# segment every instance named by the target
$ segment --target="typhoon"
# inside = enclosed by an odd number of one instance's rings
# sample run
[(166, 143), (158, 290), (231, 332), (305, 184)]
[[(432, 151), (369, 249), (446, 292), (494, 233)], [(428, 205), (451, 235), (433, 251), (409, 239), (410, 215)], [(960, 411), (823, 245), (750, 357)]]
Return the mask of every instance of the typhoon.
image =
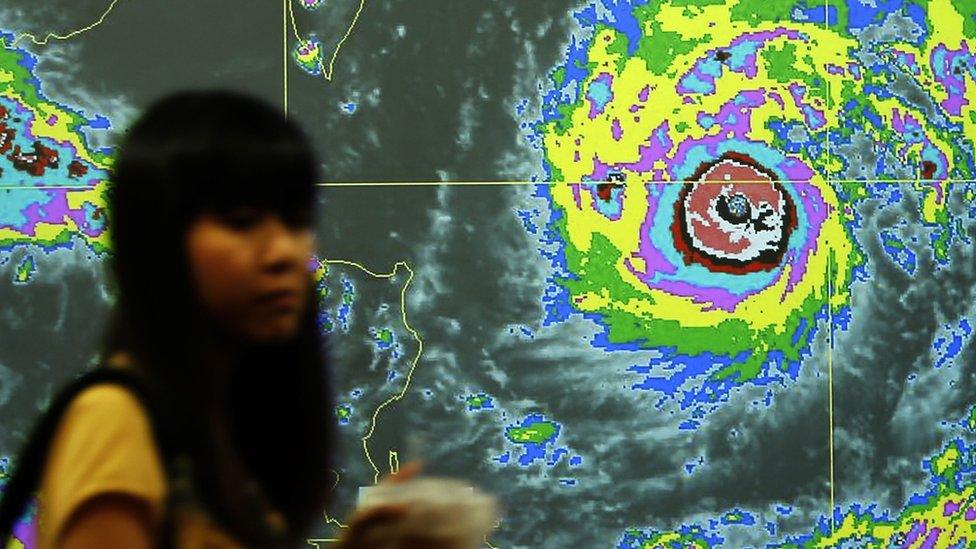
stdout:
[[(635, 1), (594, 5), (576, 15), (589, 34), (571, 41), (565, 63), (551, 73), (552, 88), (543, 101), (543, 119), (535, 128), (549, 182), (541, 188), (551, 207), (550, 234), (559, 247), (552, 290), (547, 294), (549, 318), (583, 314), (603, 327), (593, 344), (608, 349), (655, 349), (663, 356), (658, 364), (683, 364), (667, 377), (655, 376), (651, 364), (643, 388), (675, 389), (676, 378), (693, 370), (712, 394), (738, 384), (795, 376), (820, 323), (848, 312), (851, 285), (866, 262), (854, 235), (859, 216), (855, 206), (883, 185), (908, 184), (920, 194), (920, 216), (928, 223), (945, 225), (944, 241), (953, 238), (946, 208), (951, 182), (974, 178), (972, 135), (976, 134), (976, 61), (976, 25), (971, 8), (955, 0), (908, 1), (854, 10), (849, 2), (804, 3), (707, 0)], [(937, 258), (947, 250), (945, 242), (934, 242)]]

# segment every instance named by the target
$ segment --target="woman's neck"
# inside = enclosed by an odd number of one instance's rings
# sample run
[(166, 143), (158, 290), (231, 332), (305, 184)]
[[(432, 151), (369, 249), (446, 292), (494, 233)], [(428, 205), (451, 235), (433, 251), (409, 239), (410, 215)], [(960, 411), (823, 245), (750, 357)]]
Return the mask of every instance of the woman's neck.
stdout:
[(216, 404), (225, 406), (228, 395), (230, 379), (246, 353), (243, 343), (228, 336), (217, 334), (204, 346), (201, 366), (207, 369), (210, 377), (211, 386), (214, 392), (213, 396)]

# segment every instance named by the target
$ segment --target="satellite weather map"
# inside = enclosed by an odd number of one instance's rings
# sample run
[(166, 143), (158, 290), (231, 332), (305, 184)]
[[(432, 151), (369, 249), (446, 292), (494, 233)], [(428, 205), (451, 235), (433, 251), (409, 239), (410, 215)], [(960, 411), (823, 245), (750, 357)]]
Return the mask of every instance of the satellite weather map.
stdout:
[[(328, 548), (346, 526), (360, 488), (418, 458), (432, 475), (458, 477), (498, 496), (504, 512), (485, 548), (572, 548), (974, 548), (976, 539), (976, 0), (303, 0), (220, 2), (193, 0), (4, 0), (0, 7), (0, 289), (0, 476), (7, 474), (31, 426), (61, 384), (98, 363), (98, 346), (113, 299), (105, 193), (118, 139), (142, 108), (169, 91), (197, 86), (243, 90), (278, 105), (310, 133), (322, 162), (317, 252), (310, 263), (334, 360), (341, 443), (334, 501), (308, 545)], [(16, 547), (37, 547), (33, 512), (15, 530)]]

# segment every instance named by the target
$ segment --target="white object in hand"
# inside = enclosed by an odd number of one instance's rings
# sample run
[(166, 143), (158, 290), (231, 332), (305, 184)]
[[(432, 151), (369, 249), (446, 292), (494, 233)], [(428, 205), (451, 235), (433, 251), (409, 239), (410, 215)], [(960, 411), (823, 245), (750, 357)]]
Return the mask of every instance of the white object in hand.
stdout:
[(360, 488), (358, 510), (363, 511), (380, 506), (396, 506), (404, 508), (406, 514), (400, 519), (381, 526), (370, 537), (374, 539), (378, 547), (397, 547), (399, 542), (407, 540), (427, 540), (445, 548), (458, 549), (475, 549), (483, 546), (485, 538), (494, 527), (498, 519), (498, 510), (495, 498), (479, 490), (452, 479), (423, 477), (399, 483), (387, 483)]

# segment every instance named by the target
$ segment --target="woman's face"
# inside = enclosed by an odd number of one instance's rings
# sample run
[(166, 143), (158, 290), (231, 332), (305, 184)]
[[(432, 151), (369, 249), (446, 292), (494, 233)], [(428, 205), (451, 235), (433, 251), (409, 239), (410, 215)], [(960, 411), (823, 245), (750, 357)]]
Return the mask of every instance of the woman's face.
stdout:
[(271, 343), (284, 341), (297, 334), (310, 289), (310, 277), (307, 267), (314, 245), (314, 235), (308, 223), (286, 222), (280, 215), (242, 206), (226, 214), (201, 214), (188, 229), (186, 241), (192, 279), (205, 310), (222, 324), (223, 328), (254, 343)]

